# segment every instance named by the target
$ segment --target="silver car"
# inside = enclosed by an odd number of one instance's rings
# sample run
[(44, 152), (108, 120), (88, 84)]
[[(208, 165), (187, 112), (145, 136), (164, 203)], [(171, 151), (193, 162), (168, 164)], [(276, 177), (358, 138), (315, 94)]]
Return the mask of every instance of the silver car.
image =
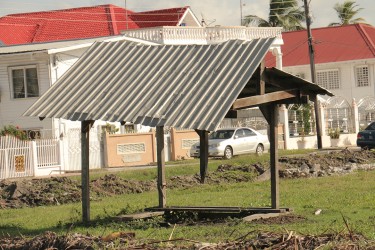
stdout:
[[(209, 134), (209, 156), (214, 157), (222, 157), (226, 159), (229, 159), (236, 155), (251, 153), (255, 153), (260, 156), (265, 150), (269, 150), (270, 144), (267, 136), (263, 135), (256, 131), (250, 128), (227, 128), (225, 129), (220, 129)], [(198, 142), (191, 147), (190, 153), (190, 157), (199, 157), (200, 152), (199, 151), (200, 146)]]

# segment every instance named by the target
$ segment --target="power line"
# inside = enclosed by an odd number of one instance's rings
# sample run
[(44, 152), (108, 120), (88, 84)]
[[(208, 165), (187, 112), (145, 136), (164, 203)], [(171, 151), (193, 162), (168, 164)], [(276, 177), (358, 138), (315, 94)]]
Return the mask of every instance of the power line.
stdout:
[[(29, 15), (41, 13), (41, 14), (56, 13), (67, 15), (68, 14), (76, 14), (95, 15), (108, 15), (108, 13), (98, 12), (80, 12), (68, 11), (70, 12), (64, 11), (67, 9), (63, 9), (60, 11), (58, 10), (52, 11), (31, 12), (19, 13), (10, 14), (2, 17), (8, 17), (16, 15)], [(183, 13), (176, 13), (178, 12), (170, 13), (165, 13), (161, 12), (157, 13), (152, 13), (136, 12), (132, 11), (129, 15), (134, 16), (161, 16), (176, 15), (180, 15)], [(125, 8), (124, 11), (114, 11), (111, 13), (116, 14), (125, 14), (123, 13), (127, 11), (126, 10)], [(159, 10), (155, 10), (153, 11), (157, 11)]]
[(19, 17), (15, 17), (7, 16), (7, 18), (16, 19), (26, 19), (28, 20), (33, 19), (37, 20), (56, 21), (76, 22), (84, 22), (103, 23), (125, 23), (129, 22), (146, 23), (153, 23), (157, 22), (164, 23), (169, 22), (173, 23), (177, 21), (178, 20), (165, 21), (167, 20), (156, 20), (146, 21), (142, 20), (142, 21), (135, 20), (117, 21), (119, 20), (113, 21), (103, 21), (99, 20), (79, 19), (73, 19), (53, 18), (44, 18), (34, 17), (36, 18), (30, 17), (23, 17), (25, 16)]

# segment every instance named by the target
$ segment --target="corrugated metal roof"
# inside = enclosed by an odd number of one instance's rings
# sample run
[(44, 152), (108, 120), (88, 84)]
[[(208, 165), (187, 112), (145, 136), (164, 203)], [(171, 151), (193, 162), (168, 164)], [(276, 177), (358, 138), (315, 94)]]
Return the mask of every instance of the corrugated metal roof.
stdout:
[(26, 111), (24, 115), (31, 116), (62, 118), (77, 121), (89, 120), (122, 121), (131, 122), (148, 126), (169, 126), (212, 131), (215, 130), (264, 57), (275, 38), (266, 38), (249, 41), (231, 40), (222, 44), (208, 45), (143, 45), (125, 41), (95, 43), (43, 96)]

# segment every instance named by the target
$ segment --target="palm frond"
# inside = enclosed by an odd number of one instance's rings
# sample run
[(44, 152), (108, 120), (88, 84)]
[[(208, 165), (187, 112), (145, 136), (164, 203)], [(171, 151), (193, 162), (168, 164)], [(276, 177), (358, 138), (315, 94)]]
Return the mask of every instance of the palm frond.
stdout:
[[(340, 21), (340, 25), (345, 25), (365, 22), (365, 19), (361, 18), (362, 17), (357, 18), (353, 18), (364, 8), (359, 8), (359, 5), (354, 1), (348, 0), (343, 3), (342, 4), (338, 3), (335, 4), (334, 9), (337, 13), (338, 17)], [(328, 26), (332, 26), (331, 24)]]
[(255, 15), (248, 15), (244, 17), (242, 21), (242, 25), (246, 26), (259, 27), (270, 27), (269, 23), (266, 20)]

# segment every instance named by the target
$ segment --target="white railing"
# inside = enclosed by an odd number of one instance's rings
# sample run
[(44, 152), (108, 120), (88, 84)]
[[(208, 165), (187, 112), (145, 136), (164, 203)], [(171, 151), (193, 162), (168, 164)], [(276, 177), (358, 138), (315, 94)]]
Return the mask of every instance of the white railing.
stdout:
[(59, 173), (62, 167), (61, 156), (61, 148), (59, 139), (40, 139), (35, 141), (21, 140), (13, 136), (2, 136), (0, 139), (0, 179), (34, 176), (49, 175), (53, 173)]
[(40, 168), (54, 166), (60, 165), (60, 154), (59, 139), (39, 139), (41, 140), (36, 140), (37, 158), (37, 167)]
[(31, 148), (31, 141), (24, 141), (12, 136), (2, 136), (0, 139), (0, 179), (13, 178), (30, 176), (34, 176), (34, 171), (33, 156)]
[(245, 27), (241, 26), (235, 27), (227, 27), (223, 26), (213, 27), (185, 27), (163, 26), (161, 27), (157, 27), (122, 31), (122, 34), (131, 37), (145, 40), (158, 43), (165, 44), (208, 44), (221, 42), (233, 39), (251, 40), (259, 38), (276, 37), (275, 45), (282, 45), (282, 35), (281, 37), (282, 28), (274, 27)]

